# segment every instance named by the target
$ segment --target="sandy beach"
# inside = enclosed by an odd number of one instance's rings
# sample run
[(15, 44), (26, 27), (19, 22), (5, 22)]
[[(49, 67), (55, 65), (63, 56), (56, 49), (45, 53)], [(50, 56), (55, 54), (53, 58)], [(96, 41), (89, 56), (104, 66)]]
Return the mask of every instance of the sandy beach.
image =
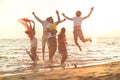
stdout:
[(0, 80), (119, 80), (120, 78), (120, 61), (118, 62), (114, 62), (106, 64), (95, 65), (93, 66), (89, 66), (77, 68), (63, 69), (64, 68), (54, 70), (52, 69), (48, 71), (44, 72), (35, 71), (31, 73), (21, 74), (16, 75), (2, 76), (1, 75)]

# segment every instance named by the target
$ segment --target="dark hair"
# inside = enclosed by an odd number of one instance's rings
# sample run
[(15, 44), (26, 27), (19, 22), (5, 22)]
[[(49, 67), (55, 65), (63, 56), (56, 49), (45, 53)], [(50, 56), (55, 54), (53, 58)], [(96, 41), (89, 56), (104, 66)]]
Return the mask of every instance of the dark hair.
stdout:
[(66, 29), (64, 27), (62, 28), (61, 29), (61, 33), (65, 33)]
[[(79, 16), (81, 16), (82, 12), (81, 14), (81, 11), (76, 11), (76, 15)], [(78, 13), (79, 13), (79, 14), (78, 15)]]

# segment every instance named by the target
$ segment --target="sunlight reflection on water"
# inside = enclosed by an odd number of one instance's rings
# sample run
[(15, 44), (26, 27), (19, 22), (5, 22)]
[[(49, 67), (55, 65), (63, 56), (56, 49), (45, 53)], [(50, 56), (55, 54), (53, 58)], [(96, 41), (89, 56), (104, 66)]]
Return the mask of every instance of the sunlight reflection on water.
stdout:
[[(116, 61), (120, 60), (120, 38), (93, 38), (93, 42), (92, 43), (86, 42), (88, 43), (84, 43), (80, 42), (81, 46), (82, 50), (83, 49), (82, 53), (81, 50), (80, 52), (77, 46), (75, 46), (73, 39), (67, 39), (69, 40), (67, 46), (68, 54), (68, 58), (66, 62), (66, 66), (67, 68), (74, 67), (76, 64), (79, 67), (83, 66), (92, 65), (100, 64), (109, 62)], [(28, 55), (26, 54), (25, 49), (26, 47), (29, 51), (30, 47), (29, 40), (25, 39), (0, 39), (0, 73), (3, 74), (10, 74), (31, 71), (32, 63), (32, 62)], [(43, 69), (40, 67), (45, 65), (42, 61), (41, 40), (39, 40), (38, 45), (38, 50), (37, 50), (39, 58), (40, 58), (40, 62), (38, 68), (40, 71), (44, 71), (48, 69)], [(56, 53), (54, 57), (54, 63), (59, 65), (61, 57), (57, 50)], [(48, 50), (46, 47), (46, 52), (45, 57), (47, 63), (48, 60)]]

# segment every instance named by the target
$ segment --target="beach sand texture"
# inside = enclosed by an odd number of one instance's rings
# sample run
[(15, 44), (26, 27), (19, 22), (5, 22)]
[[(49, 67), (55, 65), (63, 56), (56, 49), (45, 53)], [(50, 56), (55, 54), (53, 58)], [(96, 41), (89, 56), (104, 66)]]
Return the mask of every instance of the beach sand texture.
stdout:
[(42, 72), (35, 72), (35, 71), (31, 73), (21, 74), (16, 75), (2, 76), (1, 75), (0, 80), (120, 80), (120, 61), (116, 62), (114, 62), (106, 64), (102, 64), (98, 65), (90, 66), (75, 68), (69, 68), (65, 69), (61, 68), (62, 69), (53, 70), (51, 69), (50, 71)]

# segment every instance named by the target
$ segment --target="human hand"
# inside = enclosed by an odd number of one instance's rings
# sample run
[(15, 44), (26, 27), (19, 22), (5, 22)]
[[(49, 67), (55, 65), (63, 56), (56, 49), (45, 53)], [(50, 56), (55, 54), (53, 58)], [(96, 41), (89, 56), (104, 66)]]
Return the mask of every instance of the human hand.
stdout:
[(62, 13), (63, 16), (66, 16), (64, 15), (66, 14)]
[(66, 20), (64, 17), (64, 22)]
[(60, 11), (56, 10), (56, 14), (59, 14), (59, 12)]
[(34, 23), (36, 23), (32, 20), (29, 20)]
[(91, 7), (91, 10), (95, 9), (93, 8), (95, 7)]
[(33, 15), (36, 13), (32, 12)]

